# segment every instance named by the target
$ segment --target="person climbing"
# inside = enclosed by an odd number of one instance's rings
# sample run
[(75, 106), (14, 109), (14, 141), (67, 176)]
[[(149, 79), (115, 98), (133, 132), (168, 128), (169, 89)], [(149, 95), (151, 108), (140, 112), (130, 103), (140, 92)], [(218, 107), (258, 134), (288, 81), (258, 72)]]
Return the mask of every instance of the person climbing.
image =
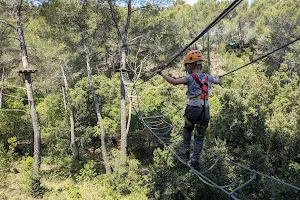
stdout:
[[(220, 80), (218, 75), (214, 77), (210, 75), (201, 73), (203, 68), (202, 62), (203, 60), (203, 56), (199, 50), (192, 50), (185, 55), (184, 63), (186, 71), (186, 76), (179, 78), (173, 78), (165, 74), (163, 74), (161, 69), (156, 72), (163, 77), (166, 81), (174, 85), (184, 84), (187, 85), (187, 96), (189, 100), (186, 107), (184, 116), (185, 122), (183, 136), (184, 139), (183, 144), (179, 151), (179, 156), (184, 158), (187, 162), (189, 159), (189, 163), (191, 167), (198, 171), (200, 167), (199, 164), (200, 156), (203, 146), (204, 139), (210, 118), (208, 97), (211, 89), (211, 84), (219, 84)], [(194, 148), (192, 156), (190, 156), (191, 140), (192, 135), (194, 130)]]

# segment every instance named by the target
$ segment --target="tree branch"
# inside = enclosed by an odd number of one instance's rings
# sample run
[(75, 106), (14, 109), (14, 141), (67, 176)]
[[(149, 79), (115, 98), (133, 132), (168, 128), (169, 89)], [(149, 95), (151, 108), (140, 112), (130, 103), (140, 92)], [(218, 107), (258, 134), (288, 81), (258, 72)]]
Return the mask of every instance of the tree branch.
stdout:
[(17, 7), (18, 15), (22, 16), (21, 15), (21, 8), (23, 1), (24, 0), (20, 0), (20, 2), (18, 6)]
[(116, 28), (118, 32), (119, 38), (120, 39), (122, 40), (122, 36), (118, 23), (116, 18), (116, 14), (114, 9), (113, 7), (112, 0), (107, 1), (109, 2), (110, 10), (111, 10), (112, 18), (115, 24), (115, 28)]
[(17, 31), (17, 28), (11, 24), (3, 20), (0, 20), (0, 22), (12, 28)]
[(128, 30), (130, 25), (131, 13), (131, 0), (128, 0), (127, 11), (127, 18), (126, 25), (125, 25), (123, 38), (122, 39), (124, 44), (127, 40)]
[(2, 107), (2, 99), (4, 87), (4, 77), (5, 69), (5, 65), (3, 65), (2, 68), (1, 82), (2, 84), (1, 83), (0, 96), (0, 110)]

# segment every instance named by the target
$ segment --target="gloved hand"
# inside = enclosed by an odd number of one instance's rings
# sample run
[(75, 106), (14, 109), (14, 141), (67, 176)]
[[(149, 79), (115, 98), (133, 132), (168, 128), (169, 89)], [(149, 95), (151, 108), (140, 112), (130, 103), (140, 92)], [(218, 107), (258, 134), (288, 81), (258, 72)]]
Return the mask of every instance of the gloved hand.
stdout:
[(158, 67), (154, 69), (155, 73), (161, 75), (162, 73), (163, 68), (164, 70), (164, 66), (158, 66)]
[(162, 75), (162, 70), (158, 69), (155, 71), (155, 72), (160, 75)]

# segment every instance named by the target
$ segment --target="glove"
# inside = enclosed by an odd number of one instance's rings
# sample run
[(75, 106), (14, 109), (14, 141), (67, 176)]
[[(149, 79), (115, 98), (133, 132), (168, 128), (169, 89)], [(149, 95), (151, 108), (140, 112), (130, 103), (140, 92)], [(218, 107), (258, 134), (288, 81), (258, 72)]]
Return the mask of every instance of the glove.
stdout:
[(162, 75), (162, 73), (160, 69), (156, 70), (156, 72), (157, 74)]

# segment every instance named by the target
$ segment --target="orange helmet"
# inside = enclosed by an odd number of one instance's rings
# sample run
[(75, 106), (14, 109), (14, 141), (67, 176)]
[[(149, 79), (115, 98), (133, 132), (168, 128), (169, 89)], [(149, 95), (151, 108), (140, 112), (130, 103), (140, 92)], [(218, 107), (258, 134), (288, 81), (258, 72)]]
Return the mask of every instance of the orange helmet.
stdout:
[(199, 61), (203, 61), (203, 57), (201, 53), (201, 51), (197, 50), (193, 50), (189, 52), (188, 52), (186, 56), (185, 55), (184, 64), (188, 64), (193, 63)]

